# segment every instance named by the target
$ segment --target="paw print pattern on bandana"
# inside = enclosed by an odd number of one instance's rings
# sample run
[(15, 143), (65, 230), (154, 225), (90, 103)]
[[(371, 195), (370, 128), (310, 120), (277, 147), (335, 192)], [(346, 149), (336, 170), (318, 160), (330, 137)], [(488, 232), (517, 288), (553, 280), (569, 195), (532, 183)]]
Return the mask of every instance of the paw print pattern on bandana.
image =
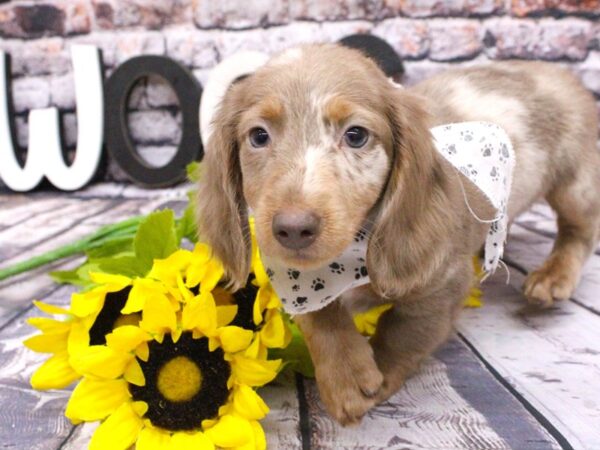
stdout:
[(314, 279), (311, 285), (311, 287), (314, 291), (318, 291), (322, 289), (324, 289), (325, 285), (324, 286), (325, 281), (324, 280), (320, 278), (315, 278), (317, 279)]
[[(485, 248), (486, 254), (484, 268), (486, 272), (493, 272), (496, 268), (502, 255), (506, 236), (507, 220), (507, 207), (512, 181), (512, 173), (515, 161), (514, 154), (510, 140), (505, 131), (493, 123), (479, 122), (465, 122), (436, 127), (431, 130), (439, 153), (447, 159), (454, 167), (483, 192), (497, 210), (495, 217), (485, 217), (480, 219), (491, 222), (490, 231), (486, 241)], [(445, 149), (455, 144), (457, 153), (450, 153)]]
[[(338, 298), (344, 291), (370, 282), (366, 262), (366, 253), (368, 242), (368, 232), (361, 228), (354, 238), (350, 246), (340, 255), (319, 269), (310, 271), (296, 269), (292, 267), (278, 266), (276, 262), (263, 255), (263, 261), (265, 268), (273, 274), (272, 283), (275, 290), (282, 300), (285, 310), (291, 314), (298, 314), (310, 312), (321, 308)], [(277, 276), (278, 272), (282, 272), (286, 276)]]
[(345, 272), (345, 268), (344, 264), (338, 263), (339, 262), (335, 262), (331, 264), (330, 263), (329, 268), (330, 268), (332, 273), (341, 274), (344, 272)]
[(359, 278), (364, 277), (368, 276), (367, 266), (362, 266), (354, 269), (355, 273), (355, 279), (361, 279)]
[(287, 271), (288, 276), (290, 280), (297, 280), (300, 274), (299, 270), (289, 269)]

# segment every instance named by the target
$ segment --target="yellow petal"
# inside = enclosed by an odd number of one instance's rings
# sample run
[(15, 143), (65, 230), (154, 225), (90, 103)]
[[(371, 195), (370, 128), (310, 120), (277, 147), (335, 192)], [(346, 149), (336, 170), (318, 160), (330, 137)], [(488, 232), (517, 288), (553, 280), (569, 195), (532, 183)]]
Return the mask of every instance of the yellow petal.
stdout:
[(186, 304), (182, 313), (182, 325), (185, 330), (189, 330), (198, 329), (207, 336), (211, 336), (215, 334), (217, 327), (217, 308), (212, 294), (208, 293), (203, 293), (196, 297)]
[(268, 285), (270, 281), (260, 257), (260, 252), (256, 243), (256, 239), (254, 234), (252, 231), (252, 253), (251, 270), (255, 275), (256, 281), (260, 287)]
[(267, 315), (267, 319), (266, 323), (260, 331), (262, 343), (270, 348), (282, 348), (287, 346), (291, 338), (291, 334), (288, 329), (283, 319), (283, 316), (276, 310), (271, 310)]
[(153, 267), (147, 277), (162, 281), (164, 283), (170, 286), (176, 286), (176, 282), (177, 276), (187, 269), (192, 258), (192, 254), (189, 250), (181, 249), (168, 256), (167, 258), (163, 259), (154, 260)]
[(238, 305), (225, 305), (223, 306), (217, 306), (217, 326), (220, 327), (228, 325), (235, 317), (238, 311)]
[(143, 278), (134, 280), (132, 288), (128, 296), (127, 302), (121, 312), (123, 314), (129, 314), (141, 311), (143, 308), (147, 298), (162, 294), (167, 294), (167, 289), (163, 283), (147, 278)]
[(208, 268), (208, 263), (211, 257), (212, 253), (211, 249), (206, 244), (200, 243), (195, 246), (190, 264), (186, 272), (186, 286), (189, 288), (197, 286), (205, 276)]
[(48, 314), (55, 315), (70, 315), (69, 311), (61, 307), (59, 307), (55, 305), (48, 304), (40, 301), (36, 301), (34, 300), (33, 302), (36, 307), (42, 311)]
[(255, 387), (264, 385), (271, 381), (277, 376), (277, 372), (281, 365), (281, 360), (258, 360), (245, 357), (241, 355), (234, 355), (232, 359), (232, 374), (240, 383)]
[(130, 363), (125, 370), (124, 375), (125, 380), (134, 385), (139, 386), (145, 386), (145, 377), (140, 365), (136, 359), (133, 359)]
[(121, 290), (126, 287), (131, 285), (132, 281), (131, 279), (125, 276), (121, 275), (110, 274), (95, 272), (90, 272), (89, 275), (91, 280), (95, 283), (101, 285), (105, 288), (107, 292), (116, 292)]
[(250, 358), (259, 359), (267, 359), (268, 352), (266, 346), (262, 345), (260, 337), (260, 334), (257, 334), (255, 338), (247, 349), (245, 350), (244, 355)]
[(226, 326), (218, 330), (218, 332), (222, 348), (225, 352), (234, 353), (246, 349), (250, 344), (254, 335), (254, 334), (251, 330), (247, 330), (237, 326)]
[(66, 351), (67, 347), (68, 330), (64, 332), (39, 334), (29, 338), (23, 342), (26, 347), (36, 352), (43, 353), (57, 353)]
[(74, 355), (84, 351), (88, 348), (90, 339), (89, 333), (89, 329), (86, 323), (78, 321), (73, 323), (71, 330), (68, 337), (68, 350), (70, 355)]
[(186, 302), (190, 301), (194, 296), (194, 295), (185, 285), (183, 279), (181, 275), (177, 275), (177, 284), (179, 292), (180, 293), (182, 297), (181, 301)]
[(61, 389), (66, 387), (81, 377), (70, 365), (67, 352), (63, 351), (54, 355), (50, 358), (32, 375), (31, 382), (32, 387), (37, 390), (56, 389)]
[(147, 362), (149, 358), (149, 346), (147, 342), (144, 342), (138, 346), (135, 351), (136, 356), (140, 359), (145, 362)]
[(94, 315), (100, 312), (104, 304), (106, 296), (106, 289), (102, 288), (97, 288), (85, 293), (74, 293), (71, 297), (71, 312), (78, 317), (85, 317), (89, 315)]
[(147, 298), (142, 315), (142, 319), (139, 325), (139, 327), (152, 334), (160, 334), (167, 333), (177, 328), (177, 319), (176, 314), (166, 296), (162, 295), (155, 295)]
[[(171, 437), (169, 433), (155, 428), (145, 427), (140, 433), (136, 445), (136, 450), (171, 450)], [(192, 447), (181, 447), (181, 450), (188, 448), (192, 450)]]
[(30, 318), (26, 320), (28, 324), (36, 328), (44, 333), (55, 333), (63, 331), (69, 331), (71, 327), (71, 321), (59, 321), (54, 319), (43, 317), (37, 317), (35, 318)]
[(75, 370), (84, 375), (89, 376), (94, 376), (109, 379), (113, 379), (123, 375), (125, 369), (133, 357), (132, 355), (123, 353), (104, 346), (96, 345), (88, 347), (85, 352), (70, 356), (70, 362)]
[(128, 383), (124, 380), (95, 380), (84, 378), (76, 387), (72, 393), (66, 408), (65, 416), (75, 422), (101, 420), (111, 414), (125, 402), (127, 402), (131, 396), (128, 389)]
[(207, 437), (205, 433), (199, 432), (194, 433), (176, 432), (172, 437), (170, 450), (185, 450), (189, 449), (198, 450), (214, 450), (215, 447), (211, 440)]
[(106, 419), (95, 432), (90, 442), (89, 450), (126, 450), (135, 442), (143, 426), (143, 422), (134, 410), (130, 403), (123, 403), (113, 414)]
[(148, 333), (136, 326), (130, 325), (125, 325), (115, 329), (114, 331), (106, 336), (106, 345), (111, 348), (123, 352), (130, 352), (136, 349), (141, 344), (152, 339)]
[(267, 444), (265, 433), (260, 423), (256, 421), (251, 421), (250, 423), (252, 427), (254, 434), (254, 450), (266, 450)]
[(212, 258), (208, 263), (206, 272), (205, 276), (201, 281), (200, 287), (201, 291), (208, 292), (212, 291), (215, 288), (222, 278), (224, 274), (224, 269), (222, 263), (216, 259)]
[(255, 390), (246, 385), (243, 384), (236, 387), (233, 394), (233, 406), (236, 413), (242, 417), (252, 420), (259, 420), (265, 417), (270, 410), (261, 397), (257, 394)]
[(223, 415), (214, 426), (205, 432), (208, 436), (217, 447), (229, 448), (242, 446), (253, 440), (254, 434), (252, 427), (248, 421), (242, 418), (231, 415)]

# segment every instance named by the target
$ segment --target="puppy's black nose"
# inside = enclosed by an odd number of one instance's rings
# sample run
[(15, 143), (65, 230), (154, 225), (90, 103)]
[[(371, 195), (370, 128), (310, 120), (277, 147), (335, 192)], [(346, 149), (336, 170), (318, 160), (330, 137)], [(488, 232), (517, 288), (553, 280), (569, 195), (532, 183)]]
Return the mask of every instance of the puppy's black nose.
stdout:
[(320, 231), (320, 218), (312, 212), (299, 210), (287, 210), (289, 211), (278, 212), (274, 217), (272, 223), (272, 230), (273, 234), (280, 244), (287, 248), (295, 250), (303, 249), (309, 247), (316, 239)]

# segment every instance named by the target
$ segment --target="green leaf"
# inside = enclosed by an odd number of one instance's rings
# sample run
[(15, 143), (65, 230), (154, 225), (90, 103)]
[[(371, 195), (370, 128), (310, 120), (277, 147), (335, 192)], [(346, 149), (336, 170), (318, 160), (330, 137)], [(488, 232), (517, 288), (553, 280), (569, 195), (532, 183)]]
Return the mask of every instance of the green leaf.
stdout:
[(48, 273), (56, 283), (61, 284), (68, 284), (81, 286), (86, 284), (84, 280), (80, 277), (77, 269), (66, 271), (55, 271)]
[(192, 182), (198, 182), (201, 177), (201, 170), (202, 166), (200, 162), (196, 161), (193, 161), (186, 166), (187, 178)]
[(86, 260), (81, 266), (69, 271), (59, 271), (51, 272), (50, 275), (58, 284), (69, 284), (84, 287), (90, 287), (93, 283), (90, 278), (89, 273), (94, 272), (99, 270), (98, 264)]
[(154, 259), (164, 259), (177, 250), (179, 241), (178, 242), (173, 210), (166, 209), (165, 210), (152, 213), (141, 223), (133, 243), (135, 255), (139, 262), (146, 268), (145, 272), (150, 271)]
[(98, 266), (99, 271), (108, 273), (124, 275), (130, 277), (141, 277), (146, 276), (151, 267), (144, 261), (132, 255), (128, 255), (124, 256), (112, 257), (97, 259), (92, 262)]

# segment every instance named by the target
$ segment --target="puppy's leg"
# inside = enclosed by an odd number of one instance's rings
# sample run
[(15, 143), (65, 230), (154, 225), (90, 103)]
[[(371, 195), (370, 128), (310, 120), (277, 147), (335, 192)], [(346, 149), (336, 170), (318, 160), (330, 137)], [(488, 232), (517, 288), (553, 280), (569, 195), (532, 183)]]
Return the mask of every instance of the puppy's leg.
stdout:
[(458, 271), (445, 286), (424, 297), (416, 297), (398, 302), (395, 307), (383, 314), (379, 320), (376, 333), (371, 339), (377, 364), (384, 376), (384, 383), (377, 397), (378, 403), (386, 400), (400, 389), (408, 377), (416, 371), (423, 360), (433, 352), (448, 338), (453, 329), (454, 320), (462, 307), (462, 303), (468, 291), (473, 276), (471, 267), (467, 264), (460, 264), (465, 270)]
[(600, 158), (595, 158), (595, 163), (582, 169), (569, 184), (556, 186), (546, 199), (558, 214), (558, 235), (551, 253), (541, 268), (531, 273), (525, 281), (524, 291), (529, 302), (545, 307), (551, 306), (554, 300), (561, 300), (568, 299), (575, 289), (580, 277), (582, 266), (597, 244), (600, 225)]
[(371, 347), (366, 339), (359, 334), (348, 311), (337, 301), (316, 312), (297, 316), (293, 318), (302, 330), (314, 364), (316, 377), (321, 399), (330, 415), (343, 425), (358, 423), (362, 417), (375, 403), (375, 399), (383, 381), (383, 377), (376, 365)]

